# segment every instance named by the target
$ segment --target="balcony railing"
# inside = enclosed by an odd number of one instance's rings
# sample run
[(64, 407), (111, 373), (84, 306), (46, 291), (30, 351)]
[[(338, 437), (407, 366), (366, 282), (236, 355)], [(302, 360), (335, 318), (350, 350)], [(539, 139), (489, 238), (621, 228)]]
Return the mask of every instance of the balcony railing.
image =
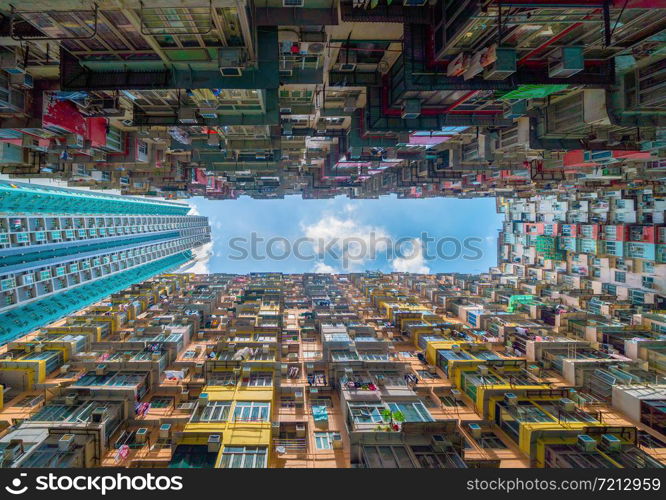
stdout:
[(307, 442), (305, 438), (301, 438), (299, 439), (274, 439), (273, 444), (276, 451), (279, 455), (281, 451), (286, 454), (292, 453), (301, 453), (307, 451)]

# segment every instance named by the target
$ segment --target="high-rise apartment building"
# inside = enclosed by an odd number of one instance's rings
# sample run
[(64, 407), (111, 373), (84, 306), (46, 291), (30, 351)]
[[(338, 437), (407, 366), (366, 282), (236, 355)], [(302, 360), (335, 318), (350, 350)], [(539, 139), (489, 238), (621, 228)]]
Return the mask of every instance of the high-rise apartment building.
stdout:
[(208, 241), (210, 229), (206, 217), (187, 215), (191, 207), (184, 204), (39, 185), (0, 181), (0, 342), (5, 342), (129, 285), (182, 265), (192, 257), (192, 249)]

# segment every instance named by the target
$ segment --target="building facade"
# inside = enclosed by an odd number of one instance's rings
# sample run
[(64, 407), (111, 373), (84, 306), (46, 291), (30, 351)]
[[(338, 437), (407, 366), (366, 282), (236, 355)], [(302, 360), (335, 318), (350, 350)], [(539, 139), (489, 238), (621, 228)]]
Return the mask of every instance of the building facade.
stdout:
[(662, 410), (666, 397), (663, 329), (666, 317), (660, 312), (636, 312), (629, 323), (619, 309), (603, 316), (586, 306), (557, 309), (561, 302), (548, 293), (526, 295), (529, 282), (505, 283), (493, 272), (477, 276), (362, 273), (344, 275), (259, 273), (247, 275), (165, 274), (132, 286), (93, 305), (4, 346), (0, 354), (0, 377), (5, 393), (0, 417), (7, 425), (0, 438), (4, 467), (93, 467), (304, 468), (328, 467), (411, 468), (527, 467), (572, 468), (663, 468), (666, 464), (666, 437)]
[(187, 215), (191, 207), (183, 204), (38, 185), (0, 181), (0, 284), (2, 299), (0, 306), (0, 340), (6, 342), (41, 325), (80, 308), (130, 284), (180, 266), (192, 258), (191, 250), (210, 240), (207, 218)]

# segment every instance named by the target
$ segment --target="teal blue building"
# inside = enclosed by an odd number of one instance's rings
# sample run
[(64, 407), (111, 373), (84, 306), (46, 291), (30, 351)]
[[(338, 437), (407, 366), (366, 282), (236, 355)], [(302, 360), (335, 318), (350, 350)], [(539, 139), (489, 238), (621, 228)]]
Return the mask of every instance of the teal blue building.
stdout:
[(210, 228), (206, 217), (187, 215), (191, 208), (186, 204), (38, 185), (0, 181), (0, 345), (132, 284), (179, 267), (192, 258), (192, 249), (210, 241)]

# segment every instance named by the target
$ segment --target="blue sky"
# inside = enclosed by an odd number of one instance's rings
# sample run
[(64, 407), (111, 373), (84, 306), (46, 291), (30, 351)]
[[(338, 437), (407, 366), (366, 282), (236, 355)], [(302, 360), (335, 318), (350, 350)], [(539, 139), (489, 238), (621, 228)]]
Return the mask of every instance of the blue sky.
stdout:
[(345, 197), (326, 200), (304, 200), (294, 195), (280, 200), (255, 200), (246, 196), (236, 200), (209, 200), (199, 197), (188, 200), (194, 212), (209, 217), (213, 242), (197, 252), (199, 260), (186, 271), (244, 273), (256, 271), (275, 271), (289, 273), (312, 272), (351, 272), (367, 270), (425, 272), (483, 272), (496, 264), (496, 240), (502, 217), (495, 212), (494, 198), (461, 199), (437, 198), (399, 200), (393, 195), (374, 200), (351, 200)]

